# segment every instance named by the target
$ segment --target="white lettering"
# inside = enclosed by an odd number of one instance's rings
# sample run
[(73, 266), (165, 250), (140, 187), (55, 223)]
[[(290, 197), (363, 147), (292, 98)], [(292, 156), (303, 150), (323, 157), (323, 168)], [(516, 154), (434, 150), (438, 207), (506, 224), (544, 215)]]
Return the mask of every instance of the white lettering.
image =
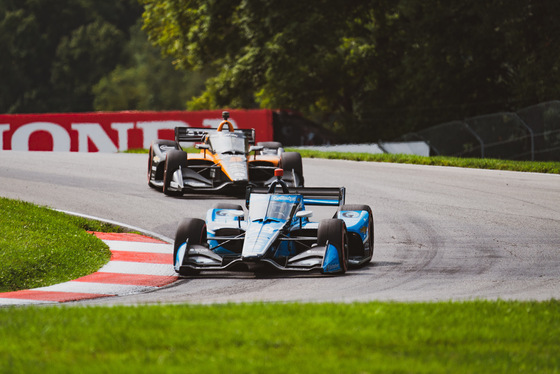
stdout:
[(117, 152), (117, 148), (102, 127), (97, 123), (73, 123), (71, 126), (73, 130), (78, 131), (78, 152), (88, 152), (88, 138), (95, 145), (100, 152)]
[(4, 150), (3, 145), (3, 133), (8, 130), (9, 130), (10, 126), (9, 124), (0, 124), (0, 150)]
[(25, 151), (29, 151), (29, 141), (31, 134), (37, 131), (43, 131), (47, 132), (52, 136), (53, 146), (53, 151), (59, 151), (66, 152), (70, 151), (70, 137), (66, 129), (63, 127), (54, 123), (46, 122), (33, 122), (20, 127), (12, 134), (12, 150)]
[(112, 123), (110, 127), (118, 132), (118, 149), (119, 151), (123, 151), (128, 150), (128, 130), (133, 129), (134, 127), (134, 123), (130, 122), (126, 123)]
[(172, 130), (176, 127), (188, 127), (187, 123), (183, 121), (171, 120), (166, 121), (137, 121), (137, 127), (143, 130), (143, 149), (149, 149), (152, 141), (158, 138), (158, 132), (165, 129)]

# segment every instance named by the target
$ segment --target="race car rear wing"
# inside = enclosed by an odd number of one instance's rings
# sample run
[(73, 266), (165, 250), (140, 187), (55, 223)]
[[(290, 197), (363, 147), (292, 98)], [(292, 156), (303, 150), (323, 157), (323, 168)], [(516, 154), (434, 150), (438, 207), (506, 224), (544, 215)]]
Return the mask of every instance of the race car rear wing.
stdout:
[[(305, 205), (330, 206), (340, 206), (345, 204), (345, 187), (288, 187), (288, 194), (297, 194), (302, 195), (303, 199)], [(262, 187), (248, 186), (246, 192), (246, 206), (248, 207), (251, 193), (261, 193), (265, 194), (268, 193), (268, 187)]]
[[(215, 128), (195, 127), (175, 127), (175, 142), (200, 142), (204, 141), (205, 136), (218, 131), (219, 130)], [(249, 144), (255, 144), (255, 129), (235, 129), (234, 132), (243, 134), (248, 140)], [(224, 132), (228, 132), (225, 129)]]

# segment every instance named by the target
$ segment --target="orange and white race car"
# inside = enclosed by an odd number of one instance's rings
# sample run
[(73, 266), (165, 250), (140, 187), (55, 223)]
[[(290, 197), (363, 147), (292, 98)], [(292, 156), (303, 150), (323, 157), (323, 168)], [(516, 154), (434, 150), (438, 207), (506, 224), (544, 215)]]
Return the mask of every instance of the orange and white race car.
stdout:
[[(304, 181), (301, 155), (296, 152), (285, 152), (279, 142), (263, 142), (255, 145), (255, 133), (253, 129), (235, 129), (229, 120), (229, 112), (222, 112), (223, 120), (217, 129), (207, 128), (175, 127), (175, 141), (165, 140), (155, 140), (150, 147), (148, 165), (148, 185), (162, 191), (167, 195), (178, 196), (190, 192), (203, 192), (226, 191), (238, 194), (244, 191), (248, 185), (259, 186), (267, 186), (275, 180), (274, 171), (277, 167), (285, 170), (284, 180), (289, 186), (304, 187)], [(180, 145), (186, 142), (196, 142), (195, 147), (199, 149), (200, 153), (186, 153)]]

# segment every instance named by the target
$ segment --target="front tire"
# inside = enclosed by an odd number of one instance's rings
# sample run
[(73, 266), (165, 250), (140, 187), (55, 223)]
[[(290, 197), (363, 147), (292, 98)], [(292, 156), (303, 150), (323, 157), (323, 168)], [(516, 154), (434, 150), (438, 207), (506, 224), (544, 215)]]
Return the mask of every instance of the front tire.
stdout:
[[(199, 245), (207, 243), (207, 228), (204, 220), (195, 218), (185, 218), (179, 223), (175, 237), (173, 256), (173, 264), (175, 265), (178, 250), (180, 246), (188, 240), (188, 245)], [(199, 270), (189, 269), (179, 271), (179, 275), (195, 275), (199, 273)]]
[(324, 246), (327, 242), (332, 245), (334, 245), (337, 250), (340, 262), (341, 272), (343, 274), (348, 270), (348, 240), (346, 226), (343, 220), (339, 219), (325, 219), (319, 222), (317, 241), (318, 246)]
[(365, 211), (369, 214), (368, 231), (369, 236), (368, 241), (370, 250), (369, 257), (368, 261), (363, 264), (364, 265), (371, 261), (373, 255), (374, 249), (374, 223), (373, 214), (370, 206), (366, 205), (358, 204), (347, 204), (340, 206), (339, 211)]
[(153, 149), (153, 143), (150, 147), (149, 152), (148, 167), (147, 174), (147, 178), (149, 187), (155, 188), (154, 187), (151, 182), (152, 168), (153, 160), (154, 156)]
[(173, 178), (175, 171), (182, 167), (187, 167), (187, 153), (183, 151), (172, 150), (167, 153), (165, 162), (163, 188), (163, 194), (170, 196), (180, 196), (183, 194), (182, 191), (170, 191), (169, 188), (171, 182)]
[(163, 161), (161, 161), (155, 164), (156, 170), (152, 170), (154, 166), (154, 158), (156, 157), (162, 160), (166, 158), (167, 151), (163, 151), (162, 148), (167, 149), (176, 148), (178, 147), (176, 142), (169, 140), (165, 140), (160, 139), (153, 141), (150, 147), (149, 154), (147, 176), (149, 186), (156, 189), (161, 189), (161, 187), (157, 187), (152, 181), (162, 180), (164, 172), (162, 166), (164, 166)]

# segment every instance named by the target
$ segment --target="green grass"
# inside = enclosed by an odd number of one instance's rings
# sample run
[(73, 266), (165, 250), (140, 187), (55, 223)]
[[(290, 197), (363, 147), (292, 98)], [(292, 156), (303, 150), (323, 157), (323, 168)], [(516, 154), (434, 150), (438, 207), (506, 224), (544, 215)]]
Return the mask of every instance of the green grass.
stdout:
[(109, 231), (116, 230), (112, 226), (78, 217), (71, 216), (42, 207), (20, 201), (0, 198), (0, 292), (12, 291), (16, 290), (46, 286), (70, 280), (89, 274), (97, 270), (110, 259), (110, 252), (107, 246), (100, 240), (85, 231)]
[(110, 372), (137, 373), (175, 372), (200, 373), (525, 373), (558, 373), (560, 369), (560, 302), (496, 302), (475, 301), (459, 303), (383, 303), (325, 304), (230, 304), (211, 306), (179, 305), (130, 307), (0, 308), (0, 372), (85, 373)]
[(287, 148), (286, 151), (297, 151), (304, 157), (310, 158), (341, 159), (357, 161), (376, 162), (382, 162), (412, 164), (446, 166), (500, 170), (560, 174), (560, 162), (552, 162), (520, 161), (482, 158), (463, 158), (436, 156), (429, 157), (423, 156), (395, 154), (377, 154), (361, 153), (339, 152), (328, 152)]

